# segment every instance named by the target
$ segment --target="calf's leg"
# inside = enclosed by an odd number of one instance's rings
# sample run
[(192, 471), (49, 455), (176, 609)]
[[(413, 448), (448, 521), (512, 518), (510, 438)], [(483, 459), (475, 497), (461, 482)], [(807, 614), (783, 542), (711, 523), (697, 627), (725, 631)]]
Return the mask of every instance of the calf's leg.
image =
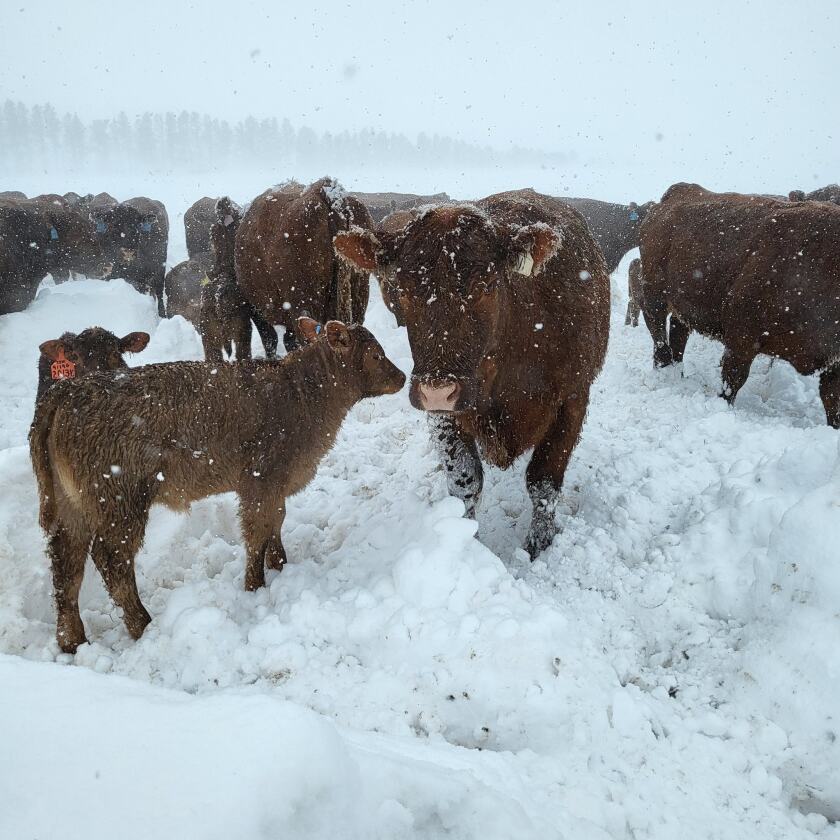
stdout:
[(54, 595), (57, 614), (56, 639), (61, 650), (66, 653), (75, 653), (78, 646), (87, 642), (85, 633), (79, 610), (78, 597), (83, 578), (90, 536), (82, 537), (70, 533), (63, 525), (59, 525), (48, 541), (48, 551), (51, 561)]
[(820, 394), (825, 410), (828, 424), (835, 428), (840, 428), (840, 366), (836, 366), (821, 373), (819, 386)]
[(464, 502), (467, 516), (474, 519), (483, 486), (483, 468), (474, 438), (464, 432), (455, 418), (445, 415), (430, 415), (432, 436), (446, 471), (448, 492)]
[(139, 527), (120, 534), (119, 538), (111, 534), (102, 535), (95, 534), (91, 547), (91, 555), (105, 583), (107, 589), (114, 603), (123, 610), (124, 621), (129, 633), (135, 640), (140, 638), (151, 619), (139, 597), (134, 569), (134, 559), (142, 541), (144, 527)]
[(280, 532), (285, 513), (285, 498), (272, 498), (253, 489), (248, 492), (240, 492), (240, 517), (246, 548), (245, 589), (251, 592), (265, 585), (265, 567), (281, 569), (286, 560), (286, 554), (281, 541)]
[(533, 506), (532, 521), (525, 547), (532, 559), (550, 545), (556, 533), (555, 515), (560, 496), (565, 473), (570, 458), (579, 437), (586, 413), (589, 397), (588, 390), (584, 393), (563, 403), (545, 437), (535, 448), (526, 472), (526, 484)]

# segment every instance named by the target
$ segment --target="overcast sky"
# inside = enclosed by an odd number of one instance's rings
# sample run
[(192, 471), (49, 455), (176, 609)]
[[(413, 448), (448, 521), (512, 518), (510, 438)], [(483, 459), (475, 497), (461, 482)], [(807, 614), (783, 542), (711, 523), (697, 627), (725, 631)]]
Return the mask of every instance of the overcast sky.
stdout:
[(174, 0), (40, 2), (1, 0), (0, 94), (32, 104), (48, 102), (86, 117), (186, 108), (228, 118), (278, 116), (319, 129), (374, 127), (408, 133), (435, 132), (501, 147), (511, 143), (619, 160), (732, 161), (759, 168), (780, 167), (793, 158), (824, 180), (840, 180), (840, 2), (829, 0), (742, 2), (610, 2), (463, 2), (434, 0), (338, 3), (221, 1), (180, 3)]

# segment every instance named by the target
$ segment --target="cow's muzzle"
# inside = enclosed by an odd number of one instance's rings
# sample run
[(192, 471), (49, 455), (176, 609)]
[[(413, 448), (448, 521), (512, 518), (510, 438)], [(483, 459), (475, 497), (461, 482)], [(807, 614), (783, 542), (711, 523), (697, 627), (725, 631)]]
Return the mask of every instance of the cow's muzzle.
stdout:
[(451, 380), (425, 380), (413, 379), (410, 392), (410, 402), (417, 409), (434, 412), (450, 412), (455, 411), (463, 390), (462, 383)]

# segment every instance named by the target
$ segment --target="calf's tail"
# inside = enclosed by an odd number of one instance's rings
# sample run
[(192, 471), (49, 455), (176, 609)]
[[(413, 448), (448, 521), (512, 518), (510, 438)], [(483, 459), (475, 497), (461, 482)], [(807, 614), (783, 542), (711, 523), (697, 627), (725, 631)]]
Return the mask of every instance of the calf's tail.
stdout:
[(59, 403), (54, 399), (50, 399), (49, 391), (37, 404), (29, 435), (30, 455), (38, 487), (40, 502), (39, 524), (47, 533), (53, 530), (57, 519), (53, 470), (49, 453), (48, 438)]

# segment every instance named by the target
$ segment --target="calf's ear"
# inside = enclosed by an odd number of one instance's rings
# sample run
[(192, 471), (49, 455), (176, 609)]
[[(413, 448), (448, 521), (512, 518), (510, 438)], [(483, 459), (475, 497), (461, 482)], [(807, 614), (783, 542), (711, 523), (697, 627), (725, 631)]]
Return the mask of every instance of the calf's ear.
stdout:
[(511, 263), (514, 271), (525, 276), (534, 276), (539, 274), (543, 269), (545, 265), (557, 252), (562, 242), (562, 236), (557, 230), (544, 223), (536, 223), (520, 228), (513, 236), (511, 254)]
[(333, 239), (334, 248), (339, 257), (352, 266), (362, 271), (373, 272), (380, 264), (378, 257), (381, 247), (379, 240), (371, 231), (353, 225), (348, 231), (339, 232)]
[(136, 353), (142, 351), (148, 344), (150, 340), (150, 334), (143, 332), (133, 332), (126, 335), (119, 340), (119, 348), (121, 353), (127, 352)]
[(345, 353), (349, 351), (351, 344), (351, 339), (348, 328), (343, 322), (335, 320), (329, 320), (325, 326), (327, 341), (334, 350), (340, 353)]
[(44, 341), (39, 347), (40, 352), (51, 360), (56, 361), (65, 350), (65, 343), (60, 339)]
[(321, 324), (312, 318), (302, 316), (297, 319), (296, 325), (298, 334), (303, 343), (310, 343), (316, 340), (323, 332), (323, 328)]

